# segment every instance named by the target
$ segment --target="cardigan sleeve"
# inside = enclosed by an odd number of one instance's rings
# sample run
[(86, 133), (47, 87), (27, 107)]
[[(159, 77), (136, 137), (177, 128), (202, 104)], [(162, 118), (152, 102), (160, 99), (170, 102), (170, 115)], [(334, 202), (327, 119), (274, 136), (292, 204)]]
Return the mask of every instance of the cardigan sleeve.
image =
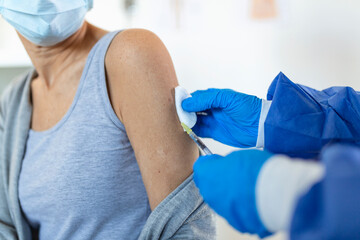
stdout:
[(170, 194), (156, 207), (149, 217), (140, 235), (139, 240), (168, 239), (187, 239), (210, 240), (216, 239), (215, 214), (203, 200), (193, 180), (192, 174), (188, 179), (184, 181), (181, 185)]
[[(5, 177), (7, 176), (6, 172), (7, 170), (4, 165), (5, 165), (2, 157), (0, 157), (0, 239), (3, 240), (7, 240), (18, 239), (15, 227), (14, 226), (11, 215), (9, 210), (7, 194), (7, 183), (8, 179)], [(5, 122), (6, 100), (6, 96), (8, 95), (8, 91), (3, 94), (1, 99), (0, 106), (0, 156), (4, 154), (5, 149), (4, 148), (4, 128)]]

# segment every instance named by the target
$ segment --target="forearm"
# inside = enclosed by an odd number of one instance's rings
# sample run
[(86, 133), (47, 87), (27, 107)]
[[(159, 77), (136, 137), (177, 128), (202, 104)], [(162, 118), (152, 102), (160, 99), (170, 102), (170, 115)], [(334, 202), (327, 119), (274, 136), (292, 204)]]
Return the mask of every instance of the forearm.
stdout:
[(360, 210), (359, 206), (360, 196), (358, 189), (360, 185), (360, 167), (359, 163), (360, 157), (360, 149), (352, 145), (341, 145), (337, 144), (324, 149), (321, 154), (321, 162), (313, 162), (290, 159), (288, 157), (276, 155), (268, 160), (261, 170), (257, 181), (256, 192), (257, 209), (261, 220), (268, 230), (275, 232), (282, 230), (290, 232), (290, 239), (295, 240), (322, 239), (358, 239), (360, 236), (358, 229), (358, 225), (360, 220)]
[(359, 223), (360, 221), (360, 195), (359, 191), (360, 183), (360, 148), (350, 145), (335, 145), (325, 149), (321, 154), (321, 160), (326, 168), (326, 174), (322, 180), (316, 184), (305, 194), (298, 199), (291, 223), (290, 232), (290, 239), (295, 240), (322, 239), (360, 239)]
[(298, 159), (291, 159), (283, 155), (275, 155), (267, 161), (262, 168), (259, 174), (256, 185), (256, 202), (257, 208), (260, 218), (267, 229), (271, 232), (275, 232), (283, 230), (288, 230), (293, 217), (293, 213), (297, 205), (298, 200), (303, 194), (307, 193), (310, 188), (324, 177), (325, 171), (324, 167), (321, 163), (315, 162), (305, 161)]

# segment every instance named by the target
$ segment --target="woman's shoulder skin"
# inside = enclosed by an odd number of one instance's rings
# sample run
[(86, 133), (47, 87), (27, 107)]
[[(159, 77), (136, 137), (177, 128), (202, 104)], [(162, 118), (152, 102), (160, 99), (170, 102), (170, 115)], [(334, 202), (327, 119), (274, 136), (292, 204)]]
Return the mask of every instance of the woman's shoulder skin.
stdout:
[(124, 30), (116, 36), (108, 50), (105, 62), (109, 95), (114, 110), (125, 127), (136, 156), (147, 192), (152, 210), (192, 173), (192, 166), (199, 154), (196, 146), (184, 132), (177, 117), (174, 100), (174, 89), (178, 83), (171, 57), (161, 40), (152, 32), (141, 29)]

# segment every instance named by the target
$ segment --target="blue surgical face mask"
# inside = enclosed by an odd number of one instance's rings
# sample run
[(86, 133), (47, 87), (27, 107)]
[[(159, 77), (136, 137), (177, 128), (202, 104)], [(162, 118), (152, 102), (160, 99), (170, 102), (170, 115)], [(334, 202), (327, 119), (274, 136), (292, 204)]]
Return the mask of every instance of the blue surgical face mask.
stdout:
[(0, 15), (16, 29), (20, 34), (33, 43), (40, 46), (51, 46), (63, 41), (76, 32), (82, 25), (87, 11), (92, 8), (93, 0), (0, 0)]

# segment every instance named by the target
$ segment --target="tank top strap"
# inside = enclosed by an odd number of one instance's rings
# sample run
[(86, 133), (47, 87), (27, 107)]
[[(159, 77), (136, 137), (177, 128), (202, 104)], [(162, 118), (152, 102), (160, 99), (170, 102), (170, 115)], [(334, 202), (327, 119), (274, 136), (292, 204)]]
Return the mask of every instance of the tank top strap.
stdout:
[[(123, 31), (121, 30), (117, 30), (119, 31), (110, 32), (108, 33), (99, 40), (96, 44), (92, 50), (93, 54), (91, 57), (92, 58), (96, 58), (100, 64), (101, 64), (105, 62), (106, 55), (109, 48), (113, 40), (116, 36), (119, 33)], [(102, 65), (101, 68), (105, 65)]]
[(116, 36), (122, 30), (108, 33), (99, 40), (93, 48), (90, 53), (85, 67), (83, 73), (84, 83), (81, 90), (80, 98), (77, 104), (81, 106), (82, 110), (86, 108), (90, 111), (95, 109), (99, 110), (97, 116), (93, 116), (93, 118), (97, 117), (100, 118), (104, 117), (102, 113), (106, 114), (109, 119), (119, 128), (122, 130), (126, 129), (118, 118), (113, 109), (109, 98), (106, 79), (105, 63), (105, 59), (109, 48), (113, 40)]

